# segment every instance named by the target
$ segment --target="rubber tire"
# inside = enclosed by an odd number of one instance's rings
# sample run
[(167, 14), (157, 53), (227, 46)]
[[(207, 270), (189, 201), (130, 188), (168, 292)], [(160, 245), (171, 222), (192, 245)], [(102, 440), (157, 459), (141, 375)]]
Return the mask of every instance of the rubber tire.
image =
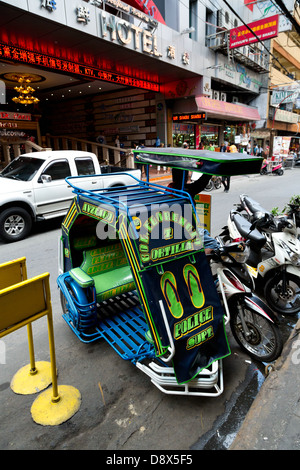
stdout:
[[(32, 225), (32, 219), (29, 213), (24, 209), (20, 207), (12, 207), (4, 210), (0, 215), (0, 238), (4, 241), (8, 243), (19, 241), (27, 237), (31, 231)], [(6, 232), (5, 227), (5, 223), (8, 218), (13, 216), (17, 216), (22, 218), (24, 223), (24, 227), (21, 232), (15, 235), (11, 235)]]
[[(264, 296), (269, 307), (278, 313), (282, 315), (292, 315), (297, 314), (300, 310), (300, 306), (289, 309), (279, 308), (273, 300), (271, 295), (271, 291), (273, 288), (276, 281), (277, 284), (276, 278), (274, 275), (272, 278), (268, 280), (264, 288)], [(300, 277), (298, 277), (292, 274), (288, 273), (286, 273), (287, 279), (293, 281), (297, 286), (299, 293), (300, 291)]]
[(215, 189), (220, 189), (222, 185), (222, 181), (221, 177), (217, 177), (214, 182)]
[[(254, 345), (252, 346), (243, 336), (244, 343), (240, 341), (242, 341), (240, 337), (241, 333), (238, 327), (238, 316), (239, 312), (236, 304), (231, 304), (230, 309), (230, 322), (231, 330), (236, 341), (243, 350), (250, 356), (254, 359), (261, 362), (272, 362), (277, 359), (280, 355), (282, 351), (283, 345), (283, 340), (280, 331), (279, 327), (275, 324), (269, 321), (247, 306), (246, 309), (250, 312), (255, 315), (256, 318), (268, 326), (269, 331), (271, 331), (274, 341), (273, 350), (269, 353), (265, 355), (261, 355), (256, 353), (251, 349)], [(252, 330), (259, 333), (257, 329), (254, 324)], [(251, 327), (249, 320), (246, 324)]]
[(210, 180), (209, 182), (204, 189), (204, 190), (209, 192), (213, 190), (214, 186), (213, 182)]

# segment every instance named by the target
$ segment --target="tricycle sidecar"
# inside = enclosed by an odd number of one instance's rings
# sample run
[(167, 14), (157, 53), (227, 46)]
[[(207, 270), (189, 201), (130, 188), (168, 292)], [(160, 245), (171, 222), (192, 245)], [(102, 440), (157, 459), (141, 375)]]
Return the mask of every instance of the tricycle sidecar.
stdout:
[[(223, 392), (222, 359), (230, 354), (224, 323), (224, 314), (203, 248), (203, 239), (199, 221), (192, 198), (187, 192), (139, 180), (131, 176), (133, 185), (102, 190), (86, 190), (82, 188), (80, 177), (66, 179), (74, 189), (75, 197), (62, 226), (60, 265), (61, 273), (57, 280), (61, 293), (64, 319), (80, 340), (87, 343), (104, 338), (124, 360), (129, 360), (150, 377), (152, 381), (163, 393), (216, 396)], [(184, 156), (184, 162), (171, 162), (169, 166), (189, 169), (189, 164)], [(193, 171), (198, 160), (194, 158), (192, 164)], [(169, 149), (164, 149), (166, 154), (170, 157)], [(196, 165), (196, 170), (203, 171), (203, 164), (200, 169)], [(143, 153), (142, 161), (148, 158)], [(215, 166), (212, 173), (217, 174)]]

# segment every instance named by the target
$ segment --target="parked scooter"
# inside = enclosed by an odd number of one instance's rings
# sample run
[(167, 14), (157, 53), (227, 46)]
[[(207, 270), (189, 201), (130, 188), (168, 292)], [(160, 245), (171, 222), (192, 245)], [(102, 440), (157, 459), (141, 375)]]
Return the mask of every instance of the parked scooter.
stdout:
[(250, 277), (245, 268), (244, 263), (249, 254), (249, 248), (243, 243), (232, 243), (228, 245), (222, 245), (222, 240), (217, 237), (220, 247), (212, 256), (211, 266), (215, 281), (225, 312), (225, 323), (229, 322), (234, 338), (242, 349), (253, 358), (259, 361), (266, 362), (270, 362), (278, 358), (282, 350), (283, 342), (281, 334), (274, 314), (271, 310), (263, 301), (253, 294), (251, 290), (241, 281), (242, 277)]
[[(237, 210), (243, 215), (252, 223), (260, 219), (259, 230), (265, 235), (267, 240), (266, 245), (271, 251), (273, 250), (272, 239), (270, 234), (275, 232), (284, 231), (296, 236), (297, 236), (297, 226), (300, 226), (300, 217), (299, 206), (290, 204), (289, 210), (283, 215), (275, 216), (269, 211), (262, 207), (257, 201), (245, 194), (240, 194), (240, 203), (236, 205)], [(262, 219), (265, 215), (265, 225)]]
[[(288, 231), (293, 229), (293, 224), (286, 218), (282, 218), (279, 223), (282, 231), (273, 231), (273, 225), (276, 224), (273, 217), (266, 213), (251, 223), (236, 210), (231, 210), (228, 220), (228, 225), (221, 234), (224, 240), (242, 240), (246, 241), (250, 249), (250, 253), (246, 263), (249, 272), (252, 278), (252, 283), (245, 283), (250, 289), (254, 287), (263, 291), (266, 302), (276, 312), (284, 315), (291, 314), (297, 314), (300, 310), (300, 242), (294, 234)], [(269, 226), (270, 232), (266, 235)], [(263, 227), (264, 232), (260, 231)]]
[(261, 175), (272, 174), (278, 175), (280, 176), (284, 174), (283, 166), (282, 163), (279, 163), (273, 166), (272, 166), (271, 170), (268, 170), (268, 162), (265, 160), (264, 159), (260, 172)]

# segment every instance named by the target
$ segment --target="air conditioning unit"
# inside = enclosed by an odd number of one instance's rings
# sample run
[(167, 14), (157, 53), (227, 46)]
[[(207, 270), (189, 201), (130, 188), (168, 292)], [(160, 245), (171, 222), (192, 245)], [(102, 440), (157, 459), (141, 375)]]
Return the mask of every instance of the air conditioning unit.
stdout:
[(220, 100), (226, 102), (227, 95), (225, 94), (227, 93), (221, 92), (220, 95)]
[(249, 56), (249, 48), (248, 46), (244, 46), (242, 50), (243, 55), (247, 57)]
[(215, 47), (217, 47), (224, 46), (226, 43), (225, 38), (220, 36), (214, 39), (214, 43)]
[(238, 102), (238, 97), (234, 96), (233, 95), (232, 102), (233, 103), (238, 103), (239, 101)]
[(220, 94), (218, 91), (213, 90), (212, 93), (212, 99), (217, 100), (219, 100)]

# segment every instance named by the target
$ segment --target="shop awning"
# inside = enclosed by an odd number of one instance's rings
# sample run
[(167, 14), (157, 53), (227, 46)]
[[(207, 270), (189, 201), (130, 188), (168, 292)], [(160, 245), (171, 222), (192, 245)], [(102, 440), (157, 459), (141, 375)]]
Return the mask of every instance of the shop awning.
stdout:
[(257, 109), (247, 106), (230, 103), (218, 100), (214, 100), (210, 98), (203, 96), (196, 96), (196, 102), (198, 111), (204, 111), (208, 113), (208, 115), (217, 116), (221, 118), (234, 119), (241, 119), (249, 121), (257, 121), (261, 119)]

